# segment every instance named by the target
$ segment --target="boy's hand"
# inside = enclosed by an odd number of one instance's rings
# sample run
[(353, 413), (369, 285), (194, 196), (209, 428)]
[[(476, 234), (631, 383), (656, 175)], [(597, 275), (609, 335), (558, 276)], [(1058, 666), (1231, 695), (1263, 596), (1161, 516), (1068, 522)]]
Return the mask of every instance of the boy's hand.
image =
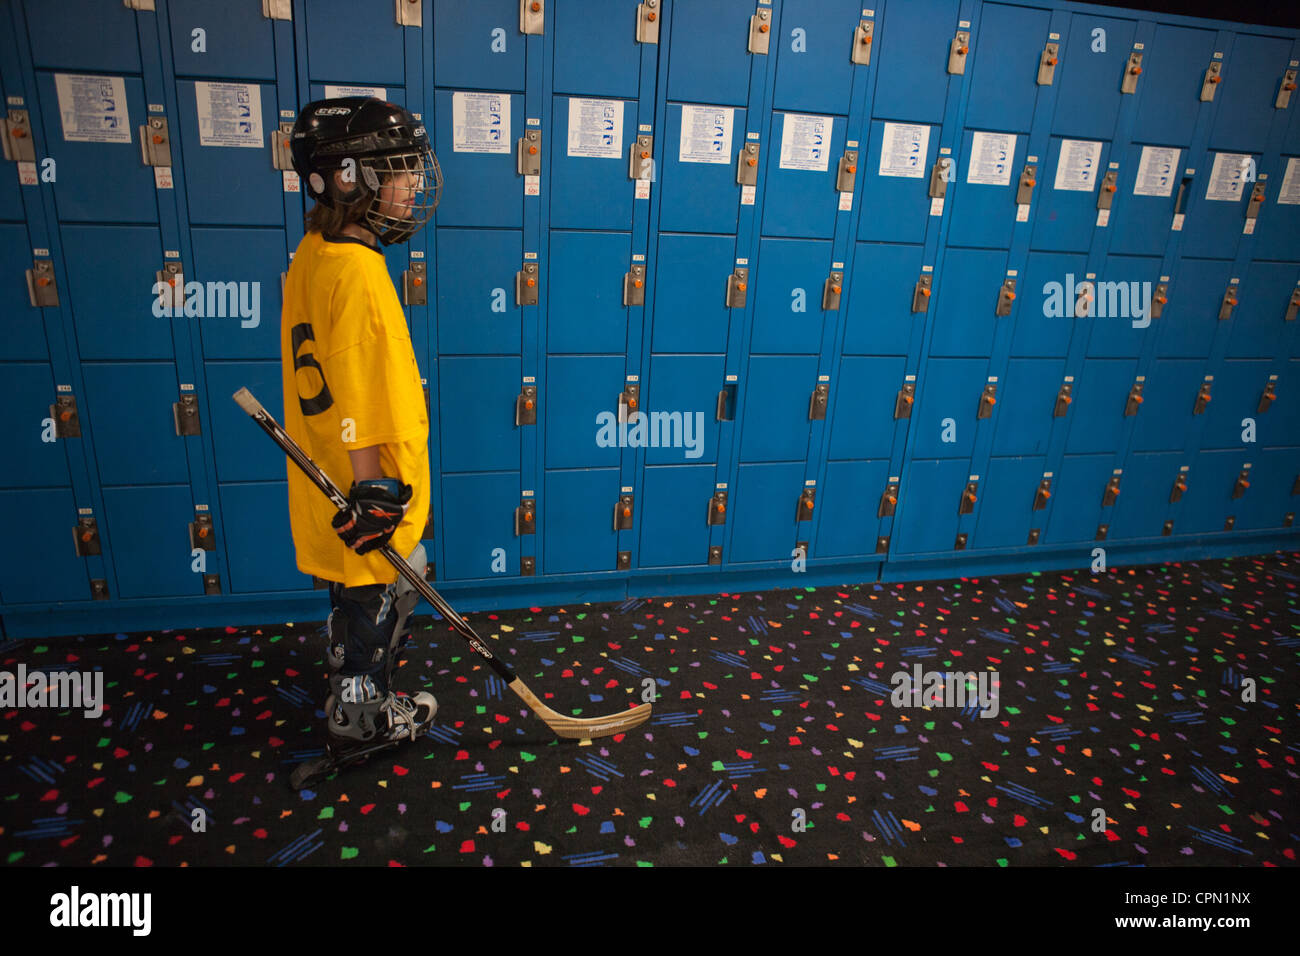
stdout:
[(332, 520), (332, 525), (346, 545), (360, 555), (383, 547), (388, 543), (405, 513), (413, 494), (412, 486), (390, 479), (373, 479), (351, 484), (348, 507), (339, 510)]

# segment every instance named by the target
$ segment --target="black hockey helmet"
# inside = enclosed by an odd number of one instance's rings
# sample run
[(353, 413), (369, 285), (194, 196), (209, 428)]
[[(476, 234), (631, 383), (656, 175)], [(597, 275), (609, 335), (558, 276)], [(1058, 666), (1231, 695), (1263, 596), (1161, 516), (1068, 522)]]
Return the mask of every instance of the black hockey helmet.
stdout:
[[(372, 97), (353, 96), (314, 101), (302, 107), (289, 140), (293, 163), (310, 197), (327, 206), (348, 205), (370, 197), (362, 222), (385, 245), (406, 241), (428, 221), (438, 203), (443, 182), (441, 171), (423, 123), (399, 105)], [(339, 188), (333, 172), (341, 169), (352, 188)]]

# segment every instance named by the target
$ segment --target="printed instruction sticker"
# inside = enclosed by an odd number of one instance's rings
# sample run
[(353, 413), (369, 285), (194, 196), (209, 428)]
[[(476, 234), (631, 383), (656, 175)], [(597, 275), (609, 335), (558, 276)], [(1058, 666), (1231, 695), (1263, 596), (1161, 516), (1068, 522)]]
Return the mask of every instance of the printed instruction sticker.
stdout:
[(324, 95), (327, 99), (356, 96), (373, 97), (386, 101), (388, 98), (386, 88), (380, 87), (341, 85), (324, 85)]
[(682, 109), (678, 162), (726, 164), (731, 162), (731, 148), (734, 120), (734, 109), (729, 107), (683, 104)]
[(584, 99), (569, 97), (567, 143), (567, 156), (574, 157), (620, 159), (622, 154), (622, 145), (624, 104), (623, 100), (603, 99)]
[(974, 132), (972, 142), (972, 148), (966, 183), (1000, 186), (1007, 187), (1010, 183), (1012, 163), (1014, 159), (1017, 134), (982, 132)]
[(1100, 163), (1102, 143), (1098, 141), (1062, 140), (1054, 185), (1055, 190), (1085, 191), (1090, 192), (1095, 188), (1097, 171)]
[(1213, 201), (1238, 201), (1242, 196), (1246, 173), (1252, 161), (1251, 154), (1226, 153), (1216, 153), (1209, 180), (1205, 199)]
[(912, 178), (925, 178), (924, 166), (928, 150), (929, 126), (885, 122), (879, 168), (879, 175)]
[(1173, 185), (1177, 172), (1181, 149), (1150, 146), (1144, 146), (1142, 151), (1133, 192), (1134, 195), (1157, 197), (1168, 197), (1172, 195)]
[(509, 132), (511, 127), (510, 98), (508, 94), (485, 92), (458, 92), (453, 92), (453, 152), (461, 152), (508, 155), (512, 152), (509, 140)]
[(264, 144), (261, 117), (260, 89), (257, 84), (221, 83), (198, 81), (195, 85), (196, 105), (199, 124), (200, 144), (204, 146), (262, 148)]
[(1277, 200), (1278, 204), (1300, 204), (1300, 158), (1293, 157), (1288, 159), (1286, 169), (1282, 179)]
[(834, 117), (786, 113), (783, 117), (783, 124), (779, 168), (824, 172), (828, 170), (829, 151), (833, 132)]
[(97, 76), (66, 74), (55, 74), (56, 87), (64, 139), (68, 141), (110, 143), (132, 143), (132, 137), (124, 79), (116, 76)]

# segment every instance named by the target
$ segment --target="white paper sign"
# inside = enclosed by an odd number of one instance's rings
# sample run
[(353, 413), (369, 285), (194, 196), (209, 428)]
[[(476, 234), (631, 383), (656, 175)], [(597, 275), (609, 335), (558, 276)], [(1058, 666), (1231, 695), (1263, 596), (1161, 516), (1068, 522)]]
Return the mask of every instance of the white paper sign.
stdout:
[(200, 145), (205, 146), (257, 148), (264, 147), (261, 117), (260, 91), (257, 84), (200, 82), (195, 83), (196, 109), (199, 123)]
[(829, 151), (833, 132), (834, 117), (786, 113), (783, 117), (783, 127), (779, 168), (826, 172), (828, 168)]
[(1216, 153), (1205, 198), (1211, 201), (1238, 201), (1242, 197), (1245, 178), (1245, 174), (1253, 159), (1250, 154)]
[(741, 205), (754, 205), (756, 197), (756, 186), (752, 185), (742, 185)]
[(1181, 149), (1175, 148), (1144, 146), (1142, 151), (1133, 192), (1134, 195), (1157, 197), (1168, 197), (1172, 195), (1173, 184), (1176, 177)]
[(732, 162), (731, 149), (734, 115), (734, 108), (683, 104), (682, 109), (678, 162), (726, 164)]
[(924, 178), (930, 128), (928, 125), (916, 125), (885, 122), (878, 175), (912, 178)]
[(386, 88), (380, 87), (340, 85), (324, 85), (324, 98), (336, 98), (358, 96), (373, 97), (383, 100), (388, 100)]
[(620, 100), (598, 99), (582, 99), (570, 97), (569, 102), (568, 129), (568, 156), (620, 159), (622, 155), (622, 146), (624, 102)]
[(68, 141), (110, 143), (131, 143), (132, 137), (123, 77), (56, 74), (55, 79), (64, 139)]
[(1062, 140), (1054, 186), (1056, 190), (1084, 191), (1090, 192), (1095, 188), (1102, 147), (1102, 143), (1094, 141)]
[(1300, 204), (1300, 158), (1293, 157), (1288, 159), (1286, 170), (1282, 179), (1277, 200), (1278, 204)]
[(482, 92), (458, 92), (453, 92), (453, 152), (462, 152), (509, 155), (512, 151), (509, 140), (511, 124), (510, 108), (511, 103), (509, 94)]
[(1014, 158), (1017, 134), (982, 132), (974, 132), (972, 140), (972, 147), (966, 183), (1001, 186), (1005, 187), (1010, 184), (1011, 168)]

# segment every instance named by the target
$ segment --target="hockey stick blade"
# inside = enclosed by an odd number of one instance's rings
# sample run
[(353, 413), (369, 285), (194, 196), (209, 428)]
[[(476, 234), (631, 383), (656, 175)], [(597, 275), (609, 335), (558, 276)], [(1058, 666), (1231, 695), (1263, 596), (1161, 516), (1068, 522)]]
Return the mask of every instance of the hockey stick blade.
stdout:
[[(645, 703), (618, 713), (589, 718), (580, 718), (563, 715), (544, 704), (513, 671), (508, 664), (493, 654), (470, 626), (438, 593), (421, 574), (417, 574), (390, 544), (378, 551), (438, 612), (557, 736), (573, 739), (601, 738), (625, 732), (645, 722), (651, 716), (652, 704)], [(232, 396), (236, 402), (338, 508), (347, 507), (347, 498), (337, 486), (283, 429), (247, 388), (241, 388)]]

